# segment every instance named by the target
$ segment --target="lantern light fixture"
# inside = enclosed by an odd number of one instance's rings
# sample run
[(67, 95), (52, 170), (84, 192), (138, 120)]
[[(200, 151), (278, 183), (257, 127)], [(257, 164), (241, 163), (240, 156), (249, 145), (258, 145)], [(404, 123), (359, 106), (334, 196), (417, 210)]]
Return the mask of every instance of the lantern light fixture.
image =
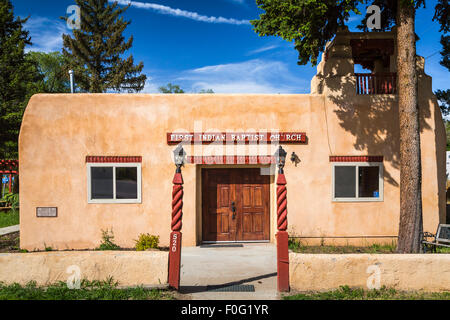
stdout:
[(279, 172), (277, 172), (281, 174), (284, 173), (283, 169), (285, 165), (286, 158), (287, 152), (283, 149), (281, 144), (275, 153), (274, 156), (276, 160), (279, 170)]
[(173, 151), (174, 155), (174, 160), (176, 167), (177, 167), (176, 172), (181, 172), (181, 166), (185, 166), (184, 165), (186, 158), (186, 153), (181, 144), (177, 146), (177, 148)]

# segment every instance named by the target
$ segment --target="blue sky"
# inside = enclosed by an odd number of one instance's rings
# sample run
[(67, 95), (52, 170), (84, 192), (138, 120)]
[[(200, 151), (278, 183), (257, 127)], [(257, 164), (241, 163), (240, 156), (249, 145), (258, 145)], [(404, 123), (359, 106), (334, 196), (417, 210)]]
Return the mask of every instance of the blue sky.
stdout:
[[(125, 32), (125, 37), (134, 36), (133, 46), (127, 53), (132, 53), (136, 62), (144, 61), (144, 72), (148, 78), (144, 92), (155, 93), (159, 86), (169, 83), (178, 84), (187, 92), (197, 92), (203, 89), (212, 89), (217, 93), (310, 93), (310, 81), (316, 69), (310, 65), (297, 66), (297, 53), (292, 44), (277, 37), (259, 37), (253, 30), (248, 21), (257, 18), (262, 11), (257, 8), (254, 0), (142, 0), (133, 1), (133, 5), (125, 12), (124, 17), (132, 22)], [(59, 17), (64, 16), (68, 6), (75, 4), (75, 0), (12, 0), (15, 14), (22, 17), (31, 16), (25, 27), (30, 31), (33, 45), (26, 50), (43, 51), (60, 51), (62, 46), (62, 34), (72, 32)], [(426, 57), (426, 73), (433, 77), (433, 89), (448, 89), (449, 72), (439, 64), (441, 46), (439, 42), (440, 36), (438, 23), (431, 21), (436, 1), (427, 0), (427, 8), (418, 10), (416, 21), (416, 32), (421, 39), (417, 44), (417, 51), (419, 55)], [(355, 27), (359, 22), (362, 16), (355, 16), (350, 19), (350, 30), (357, 31)]]

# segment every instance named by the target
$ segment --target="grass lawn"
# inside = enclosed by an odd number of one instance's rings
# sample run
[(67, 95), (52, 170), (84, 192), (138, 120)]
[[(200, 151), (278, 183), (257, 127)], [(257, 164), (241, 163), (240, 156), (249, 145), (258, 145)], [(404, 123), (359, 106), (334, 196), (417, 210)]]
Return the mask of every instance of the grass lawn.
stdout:
[[(329, 245), (311, 246), (305, 245), (299, 240), (292, 237), (289, 241), (289, 249), (294, 252), (299, 253), (330, 254), (362, 253), (377, 254), (383, 254), (396, 253), (397, 246), (395, 242), (388, 244), (373, 244), (369, 246), (353, 246), (349, 245), (343, 246), (335, 246)], [(436, 247), (436, 253), (450, 253), (450, 248), (440, 247)], [(428, 251), (427, 250), (427, 254), (432, 252)]]
[(283, 300), (450, 300), (450, 292), (438, 292), (434, 293), (422, 292), (401, 292), (383, 287), (378, 290), (353, 289), (347, 286), (342, 286), (338, 289), (333, 291), (321, 292), (301, 293), (283, 296)]
[(19, 224), (19, 210), (17, 210), (14, 212), (11, 210), (7, 211), (0, 211), (0, 228), (6, 227)]
[(146, 289), (142, 287), (132, 288), (119, 288), (117, 283), (111, 279), (106, 281), (92, 281), (82, 280), (80, 289), (69, 289), (66, 283), (62, 282), (46, 287), (39, 287), (33, 281), (24, 286), (18, 284), (8, 285), (0, 284), (0, 300), (170, 300), (174, 299), (174, 295), (170, 290), (162, 289)]
[(289, 249), (297, 253), (318, 253), (333, 254), (356, 253), (396, 253), (396, 244), (394, 241), (390, 244), (373, 244), (369, 246), (349, 246), (351, 245), (341, 246), (324, 245), (316, 246), (309, 246), (305, 245), (298, 239), (293, 238), (289, 240)]
[(450, 253), (450, 248), (444, 247), (436, 247), (436, 253)]

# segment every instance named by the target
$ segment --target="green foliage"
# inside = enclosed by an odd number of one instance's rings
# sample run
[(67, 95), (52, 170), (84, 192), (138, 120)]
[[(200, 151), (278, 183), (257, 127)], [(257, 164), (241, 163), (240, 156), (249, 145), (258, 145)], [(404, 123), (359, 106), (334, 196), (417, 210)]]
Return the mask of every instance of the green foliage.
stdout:
[(121, 249), (118, 245), (114, 243), (114, 237), (113, 230), (109, 231), (108, 229), (104, 230), (101, 230), (102, 234), (102, 241), (100, 245), (97, 249), (98, 250), (119, 250)]
[[(393, 25), (397, 24), (396, 23), (397, 1), (387, 0), (373, 0), (372, 4), (379, 6), (381, 10), (381, 31), (389, 31)], [(362, 19), (361, 24), (356, 27), (364, 32), (368, 32), (369, 30), (367, 27), (367, 22), (368, 14)]]
[(44, 53), (46, 52), (36, 52), (30, 51), (27, 56), (27, 59), (35, 65), (42, 78), (41, 82), (39, 86), (41, 88), (40, 92), (51, 93), (66, 93), (70, 92), (70, 84), (68, 70), (66, 70), (68, 63), (67, 58), (62, 54), (58, 52)]
[[(254, 31), (261, 36), (278, 36), (289, 42), (293, 42), (298, 53), (298, 64), (303, 65), (309, 62), (316, 66), (319, 53), (324, 50), (325, 44), (333, 38), (340, 26), (344, 26), (352, 12), (361, 14), (357, 7), (362, 4), (368, 6), (373, 4), (379, 6), (381, 10), (381, 31), (386, 31), (396, 24), (397, 8), (397, 1), (387, 0), (341, 0), (337, 1), (331, 0), (256, 0), (257, 6), (265, 12), (256, 20), (250, 21), (254, 27)], [(436, 7), (434, 19), (438, 20), (441, 24), (448, 23), (448, 0), (440, 0)], [(425, 5), (425, 0), (404, 0), (404, 5), (413, 5), (416, 9)], [(358, 27), (364, 31), (368, 31), (366, 24), (367, 14)]]
[[(181, 94), (186, 92), (178, 85), (170, 83), (169, 83), (165, 86), (161, 86), (157, 89), (160, 93), (169, 94), (177, 93)], [(197, 93), (202, 94), (211, 94), (215, 92), (211, 89), (202, 89)]]
[(7, 285), (0, 283), (0, 300), (150, 300), (173, 299), (173, 295), (168, 290), (158, 289), (146, 289), (141, 286), (139, 287), (118, 289), (118, 283), (111, 278), (104, 281), (90, 281), (82, 279), (80, 285), (80, 289), (69, 289), (66, 283), (62, 281), (47, 287), (37, 286), (36, 282), (30, 282), (26, 285), (22, 286), (16, 283), (11, 285)]
[(439, 253), (450, 254), (450, 248), (446, 247), (435, 247), (435, 253)]
[[(433, 20), (437, 20), (440, 25), (440, 31), (445, 33), (445, 34), (449, 32), (450, 28), (450, 21), (449, 17), (450, 11), (450, 6), (447, 0), (439, 0), (436, 6), (435, 13)], [(450, 112), (450, 89), (445, 90), (437, 90), (435, 93), (440, 105), (441, 111), (444, 116), (448, 116)], [(442, 35), (440, 42), (443, 48), (441, 52), (442, 58), (440, 64), (445, 67), (450, 71), (450, 35)], [(448, 133), (447, 136), (447, 141), (450, 141), (448, 138)], [(447, 142), (447, 146), (450, 144)], [(447, 130), (447, 123), (446, 128)]]
[(288, 242), (289, 249), (295, 252), (300, 253), (333, 254), (358, 253), (395, 253), (397, 248), (396, 242), (389, 243), (385, 244), (372, 244), (368, 246), (350, 246), (352, 245), (339, 246), (325, 245), (323, 241), (325, 240), (321, 238), (321, 242), (320, 246), (309, 246), (302, 243), (299, 239), (293, 238), (289, 238), (289, 244)]
[(184, 93), (186, 92), (182, 89), (181, 89), (179, 85), (174, 85), (170, 83), (169, 82), (166, 86), (162, 86), (158, 88), (159, 92), (166, 94), (179, 93)]
[[(11, 210), (6, 212), (4, 211), (0, 211), (0, 228), (16, 225), (20, 224), (19, 223), (19, 212), (18, 210), (16, 211)], [(1, 243), (1, 239), (0, 241)], [(1, 245), (0, 247), (1, 249)]]
[[(450, 112), (450, 89), (446, 89), (448, 90), (439, 90), (435, 91), (436, 98), (438, 99), (438, 100), (442, 115), (444, 116), (448, 116)], [(447, 123), (446, 125), (446, 130), (447, 128)], [(447, 135), (447, 139), (448, 141), (448, 137)]]
[(40, 76), (33, 63), (27, 60), (24, 50), (25, 46), (31, 44), (28, 31), (23, 29), (23, 25), (28, 19), (14, 18), (13, 8), (10, 0), (0, 0), (0, 129), (0, 159), (13, 159), (18, 157), (18, 137), (22, 116), (29, 99), (31, 95), (39, 91), (37, 83), (40, 81)]
[(301, 245), (301, 241), (298, 240), (294, 238), (289, 238), (288, 241), (288, 249), (293, 251), (296, 252), (300, 252)]
[[(381, 30), (378, 31), (388, 31), (396, 24), (397, 16), (397, 1), (389, 0), (374, 0), (370, 1), (364, 1), (369, 5), (377, 5), (381, 10)], [(404, 5), (413, 5), (417, 9), (420, 7), (425, 6), (425, 0), (403, 0)], [(369, 30), (367, 27), (367, 19), (370, 14), (366, 14), (364, 18), (362, 19), (361, 24), (356, 27), (364, 32), (368, 32)]]
[(442, 35), (444, 36), (441, 36), (441, 40), (440, 42), (443, 47), (442, 51), (440, 52), (442, 56), (442, 61), (441, 59), (440, 64), (450, 70), (450, 35), (445, 35), (447, 36)]
[(344, 26), (349, 17), (351, 12), (360, 13), (357, 8), (358, 4), (363, 3), (363, 0), (311, 0), (307, 1), (299, 0), (256, 0), (258, 7), (265, 11), (258, 20), (252, 20), (251, 23), (254, 27), (254, 31), (261, 36), (278, 36), (290, 42), (294, 42), (295, 48), (299, 52), (298, 60), (298, 64), (305, 65), (309, 61), (316, 66), (320, 51), (324, 50), (326, 42), (332, 39), (340, 26)]
[(215, 92), (211, 89), (203, 89), (198, 92), (200, 94), (212, 94)]
[(6, 193), (2, 199), (1, 200), (6, 202), (6, 206), (11, 208), (13, 212), (16, 212), (18, 207), (19, 207), (19, 194), (17, 193)]
[(405, 292), (398, 291), (392, 288), (388, 288), (384, 286), (379, 289), (366, 290), (359, 288), (351, 288), (347, 286), (340, 286), (339, 289), (326, 292), (317, 292), (303, 293), (292, 295), (284, 296), (283, 300), (450, 300), (450, 292)]
[(435, 13), (433, 19), (434, 20), (438, 21), (440, 25), (440, 31), (445, 33), (449, 32), (450, 28), (450, 21), (449, 17), (450, 13), (450, 5), (448, 1), (449, 0), (439, 0), (435, 7)]
[[(447, 151), (450, 151), (450, 121), (445, 121), (446, 137), (447, 145), (446, 147)], [(447, 184), (447, 188), (448, 190), (448, 186)], [(449, 176), (448, 179), (450, 178)]]
[(136, 241), (136, 246), (135, 246), (137, 251), (144, 251), (150, 248), (154, 248), (154, 249), (158, 248), (159, 242), (159, 236), (151, 235), (147, 233), (148, 234), (140, 234), (138, 240), (134, 240)]
[[(82, 91), (94, 93), (105, 92), (110, 89), (118, 91), (139, 92), (145, 87), (146, 76), (140, 74), (144, 66), (142, 62), (135, 66), (132, 54), (125, 59), (121, 57), (132, 46), (133, 36), (126, 41), (122, 34), (131, 21), (125, 21), (121, 16), (130, 6), (120, 8), (117, 2), (108, 5), (108, 0), (75, 0), (81, 11), (81, 30), (73, 29), (73, 37), (63, 34), (63, 54), (69, 62), (67, 69), (73, 69), (76, 84)], [(64, 20), (69, 19), (65, 16)]]

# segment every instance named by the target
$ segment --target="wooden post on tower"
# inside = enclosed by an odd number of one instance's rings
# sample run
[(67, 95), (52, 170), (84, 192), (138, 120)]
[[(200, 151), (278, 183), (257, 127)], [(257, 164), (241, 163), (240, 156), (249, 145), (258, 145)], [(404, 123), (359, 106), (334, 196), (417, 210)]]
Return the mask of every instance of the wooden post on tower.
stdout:
[(276, 235), (277, 247), (277, 287), (279, 292), (287, 292), (290, 290), (289, 283), (289, 260), (288, 243), (287, 220), (287, 196), (286, 181), (283, 169), (287, 152), (280, 146), (275, 155), (276, 156), (279, 169), (277, 180), (277, 227), (278, 231)]
[(181, 253), (182, 233), (181, 235), (182, 221), (183, 191), (183, 180), (181, 172), (181, 166), (184, 164), (185, 152), (180, 145), (174, 152), (175, 159), (175, 163), (177, 167), (175, 175), (173, 179), (172, 204), (172, 218), (169, 248), (169, 286), (178, 290), (180, 283)]

